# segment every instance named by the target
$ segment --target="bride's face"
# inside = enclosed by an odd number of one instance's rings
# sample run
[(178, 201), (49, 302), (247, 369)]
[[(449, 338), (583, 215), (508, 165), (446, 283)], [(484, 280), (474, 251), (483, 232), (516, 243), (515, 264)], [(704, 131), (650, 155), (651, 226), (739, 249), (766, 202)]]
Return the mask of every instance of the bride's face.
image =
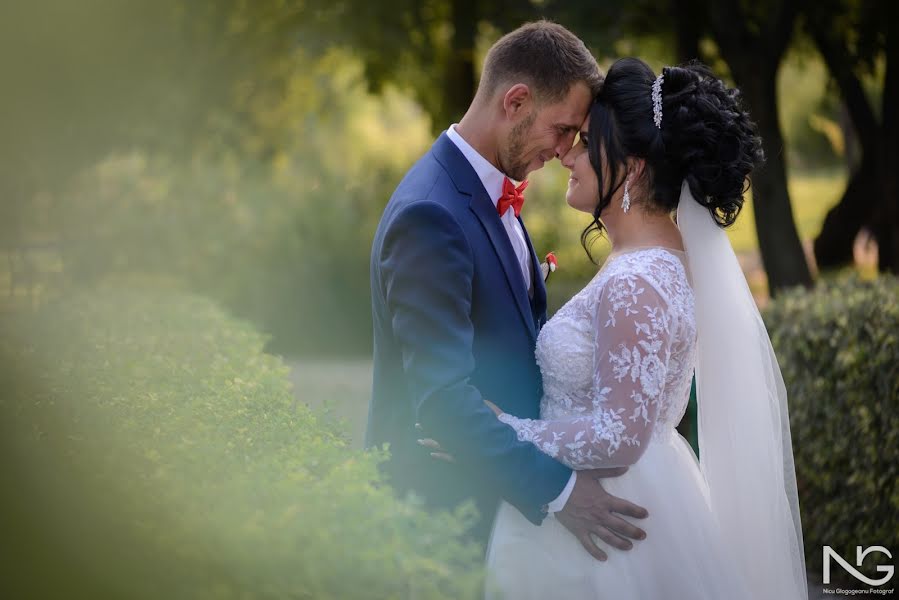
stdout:
[(566, 195), (566, 199), (569, 205), (577, 210), (592, 214), (599, 200), (598, 189), (598, 179), (589, 159), (589, 155), (587, 147), (589, 124), (589, 114), (580, 128), (577, 141), (567, 153), (562, 157), (561, 163), (571, 171)]

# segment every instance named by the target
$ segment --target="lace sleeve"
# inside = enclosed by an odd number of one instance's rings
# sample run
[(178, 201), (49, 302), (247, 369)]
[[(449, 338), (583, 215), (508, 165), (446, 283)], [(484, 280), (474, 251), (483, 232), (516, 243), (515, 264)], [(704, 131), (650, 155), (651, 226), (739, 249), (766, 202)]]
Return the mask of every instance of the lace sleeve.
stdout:
[(533, 443), (542, 451), (574, 469), (603, 468), (630, 465), (636, 462), (645, 450), (659, 409), (671, 352), (672, 324), (667, 302), (645, 279), (634, 275), (619, 275), (611, 278), (604, 286), (594, 306), (594, 369), (591, 396), (592, 406), (584, 414), (556, 420), (520, 419), (508, 414), (501, 415), (500, 420), (512, 426), (517, 432), (519, 440)]

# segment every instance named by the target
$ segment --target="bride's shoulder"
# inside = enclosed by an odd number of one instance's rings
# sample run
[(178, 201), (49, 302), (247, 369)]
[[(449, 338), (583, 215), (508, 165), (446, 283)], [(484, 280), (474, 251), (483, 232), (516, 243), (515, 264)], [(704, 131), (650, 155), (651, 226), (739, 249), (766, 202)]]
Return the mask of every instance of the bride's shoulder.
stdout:
[(638, 249), (609, 257), (603, 268), (599, 289), (620, 286), (624, 283), (632, 284), (638, 281), (644, 282), (652, 287), (663, 297), (681, 296), (691, 293), (684, 265), (685, 256), (678, 251), (662, 247), (651, 247)]

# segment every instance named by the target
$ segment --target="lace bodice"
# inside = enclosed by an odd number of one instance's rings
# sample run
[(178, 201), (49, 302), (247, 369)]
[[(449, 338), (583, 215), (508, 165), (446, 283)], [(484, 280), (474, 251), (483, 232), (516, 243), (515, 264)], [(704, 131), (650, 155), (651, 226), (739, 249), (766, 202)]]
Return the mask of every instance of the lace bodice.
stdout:
[(544, 452), (575, 469), (584, 469), (630, 465), (637, 461), (653, 438), (670, 435), (684, 414), (689, 397), (695, 359), (696, 331), (693, 296), (682, 261), (673, 253), (660, 247), (636, 249), (610, 258), (594, 279), (555, 314), (540, 331), (535, 355), (542, 372), (544, 388), (540, 420), (520, 419), (504, 413), (499, 418), (516, 429), (519, 440), (532, 442)]

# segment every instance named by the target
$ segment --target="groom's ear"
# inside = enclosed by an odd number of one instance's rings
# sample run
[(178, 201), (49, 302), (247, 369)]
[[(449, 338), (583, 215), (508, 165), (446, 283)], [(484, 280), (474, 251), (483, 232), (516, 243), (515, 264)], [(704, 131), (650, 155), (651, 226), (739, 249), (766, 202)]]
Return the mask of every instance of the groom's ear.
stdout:
[(516, 83), (507, 90), (503, 97), (503, 109), (507, 118), (511, 120), (516, 120), (522, 116), (528, 114), (533, 103), (533, 97), (529, 86), (523, 83)]

